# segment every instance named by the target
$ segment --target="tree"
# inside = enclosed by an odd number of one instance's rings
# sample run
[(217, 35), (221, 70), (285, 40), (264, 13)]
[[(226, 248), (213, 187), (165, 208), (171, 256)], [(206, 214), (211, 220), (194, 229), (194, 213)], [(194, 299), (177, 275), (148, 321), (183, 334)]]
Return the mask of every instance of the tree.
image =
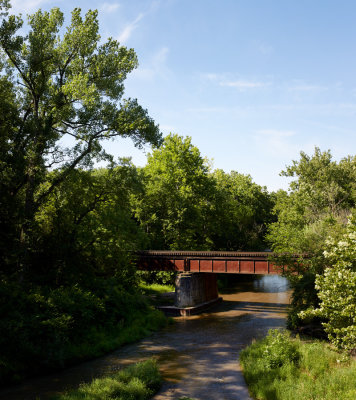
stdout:
[(99, 277), (105, 279), (113, 276), (122, 286), (129, 287), (134, 285), (135, 266), (129, 262), (133, 251), (138, 250), (145, 245), (146, 236), (133, 218), (130, 206), (130, 197), (134, 194), (141, 193), (142, 189), (136, 169), (129, 160), (123, 159), (117, 167), (110, 169), (98, 169), (93, 171), (75, 170), (60, 187), (54, 190), (36, 214), (36, 230), (34, 234), (39, 242), (33, 255), (34, 260), (32, 281), (42, 285), (53, 286), (69, 285), (74, 282), (91, 287), (91, 282)]
[[(116, 163), (102, 148), (103, 141), (123, 137), (130, 137), (139, 148), (145, 142), (160, 145), (161, 137), (158, 127), (136, 100), (123, 98), (125, 77), (138, 65), (134, 50), (123, 47), (113, 39), (101, 44), (96, 11), (89, 11), (83, 19), (79, 9), (73, 10), (71, 25), (63, 32), (63, 15), (56, 7), (49, 12), (40, 11), (28, 17), (29, 25), (19, 34), (23, 24), (22, 18), (8, 15), (9, 1), (0, 0), (0, 280), (0, 383), (42, 369), (57, 368), (75, 360), (97, 355), (118, 345), (121, 330), (141, 315), (144, 321), (150, 313), (148, 306), (137, 293), (135, 272), (128, 251), (143, 247), (145, 235), (132, 217), (129, 198), (142, 190), (135, 168), (127, 160)], [(94, 161), (107, 160), (107, 169), (93, 169)]]
[(144, 184), (144, 194), (134, 200), (134, 208), (136, 216), (150, 237), (152, 247), (156, 248), (177, 250), (206, 249), (210, 247), (206, 222), (208, 210), (211, 205), (209, 200), (213, 189), (213, 184), (208, 175), (209, 169), (207, 163), (202, 157), (197, 147), (193, 146), (189, 137), (184, 138), (175, 134), (170, 134), (165, 138), (162, 146), (148, 155), (147, 165), (142, 170), (142, 177)]
[(251, 177), (240, 174), (234, 171), (228, 174), (221, 170), (210, 172), (208, 163), (201, 155), (198, 148), (192, 145), (190, 138), (171, 134), (165, 138), (163, 145), (148, 156), (147, 166), (142, 169), (142, 178), (145, 192), (135, 200), (134, 205), (136, 216), (150, 237), (153, 248), (162, 248), (176, 250), (254, 250), (266, 248), (263, 238), (265, 232), (265, 225), (271, 218), (272, 199), (265, 189), (253, 183)]
[[(15, 258), (21, 261), (17, 267), (23, 274), (30, 262), (31, 250), (36, 240), (32, 235), (35, 229), (36, 214), (51, 195), (76, 169), (91, 167), (94, 160), (112, 161), (112, 157), (105, 153), (102, 147), (103, 141), (123, 137), (130, 137), (138, 147), (147, 142), (156, 145), (160, 144), (161, 135), (157, 126), (135, 99), (123, 99), (125, 77), (138, 65), (134, 49), (127, 49), (111, 38), (101, 45), (96, 11), (89, 11), (83, 19), (79, 8), (73, 10), (71, 23), (62, 35), (61, 30), (64, 20), (62, 12), (56, 7), (49, 12), (39, 11), (28, 17), (28, 33), (23, 35), (17, 33), (23, 26), (23, 18), (7, 14), (9, 2), (1, 0), (2, 21), (0, 28), (0, 88), (1, 146), (0, 176), (2, 193), (1, 197), (3, 222), (20, 244), (21, 254), (17, 253)], [(10, 249), (3, 248), (2, 260), (8, 264), (17, 246), (16, 242)], [(48, 174), (54, 167), (57, 173)]]
[[(274, 251), (280, 255), (276, 261), (289, 266), (288, 276), (294, 288), (291, 311), (289, 315), (289, 323), (295, 327), (301, 322), (297, 313), (311, 306), (318, 307), (319, 300), (315, 287), (315, 279), (317, 274), (322, 274), (328, 263), (325, 257), (324, 252), (327, 240), (331, 237), (337, 240), (344, 234), (348, 217), (356, 205), (356, 157), (348, 156), (339, 162), (333, 161), (330, 151), (322, 152), (317, 147), (311, 157), (301, 151), (300, 161), (295, 161), (280, 175), (297, 178), (290, 183), (289, 193), (281, 191), (276, 194), (276, 203), (274, 211), (278, 218), (276, 222), (269, 225), (267, 238), (270, 242)], [(293, 254), (300, 254), (299, 260), (294, 260)]]
[(324, 319), (323, 325), (328, 336), (331, 342), (341, 349), (356, 350), (356, 214), (350, 218), (344, 235), (338, 240), (331, 239), (326, 242), (326, 248), (324, 255), (329, 265), (322, 274), (316, 275), (316, 284), (315, 286), (320, 303), (318, 308), (312, 308), (301, 312), (299, 316), (305, 319), (316, 316)]
[(228, 174), (221, 170), (215, 170), (212, 174), (212, 178), (215, 184), (215, 195), (209, 228), (209, 233), (214, 250), (233, 250), (237, 251), (250, 250), (262, 250), (266, 248), (266, 244), (264, 238), (266, 231), (266, 226), (272, 219), (271, 211), (273, 204), (272, 197), (268, 194), (267, 190), (254, 183), (249, 175), (240, 174), (236, 171), (232, 171)]

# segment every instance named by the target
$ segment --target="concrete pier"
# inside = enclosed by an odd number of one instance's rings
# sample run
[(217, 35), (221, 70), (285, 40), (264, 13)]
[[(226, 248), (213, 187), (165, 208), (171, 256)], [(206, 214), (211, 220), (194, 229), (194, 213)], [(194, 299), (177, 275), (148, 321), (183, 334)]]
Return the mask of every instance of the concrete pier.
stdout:
[(174, 306), (162, 306), (156, 307), (168, 315), (177, 316), (187, 316), (197, 314), (205, 311), (222, 300), (222, 298), (218, 296), (217, 281), (216, 273), (182, 273), (177, 275), (175, 283), (175, 299)]
[(175, 286), (175, 306), (179, 308), (194, 307), (204, 303), (209, 302), (218, 298), (217, 279), (216, 274), (212, 273), (183, 273), (177, 275)]

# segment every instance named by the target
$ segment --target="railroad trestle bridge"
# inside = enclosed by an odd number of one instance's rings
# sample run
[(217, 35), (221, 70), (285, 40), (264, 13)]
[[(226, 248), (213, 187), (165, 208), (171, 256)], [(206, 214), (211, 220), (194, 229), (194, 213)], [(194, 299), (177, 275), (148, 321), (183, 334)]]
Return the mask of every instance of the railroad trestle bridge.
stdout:
[(138, 269), (151, 271), (175, 271), (179, 272), (176, 279), (175, 286), (175, 306), (166, 308), (178, 314), (185, 315), (189, 315), (202, 310), (221, 300), (218, 295), (217, 282), (217, 274), (281, 274), (284, 268), (276, 265), (270, 260), (273, 255), (273, 252), (244, 252), (222, 251), (188, 251), (146, 250), (137, 253), (137, 265)]

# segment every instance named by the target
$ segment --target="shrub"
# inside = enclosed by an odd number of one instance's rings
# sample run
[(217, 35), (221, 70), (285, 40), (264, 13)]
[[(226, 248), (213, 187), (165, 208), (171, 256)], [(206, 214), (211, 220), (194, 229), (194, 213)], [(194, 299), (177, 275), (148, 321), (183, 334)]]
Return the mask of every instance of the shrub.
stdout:
[(266, 369), (273, 369), (281, 367), (287, 363), (291, 363), (295, 364), (298, 362), (300, 355), (297, 346), (294, 342), (290, 340), (288, 332), (277, 330), (270, 330), (265, 340), (265, 343), (263, 355), (263, 359)]
[(356, 215), (350, 218), (348, 223), (346, 232), (343, 236), (342, 240), (336, 241), (330, 239), (327, 243), (327, 250), (323, 253), (332, 266), (325, 269), (323, 274), (317, 275), (315, 284), (320, 302), (319, 308), (309, 309), (300, 313), (300, 317), (306, 319), (317, 316), (327, 319), (323, 325), (330, 341), (340, 349), (354, 350), (356, 347)]
[(97, 399), (108, 400), (112, 399), (121, 400), (148, 400), (158, 391), (161, 385), (161, 377), (155, 360), (147, 360), (147, 361), (135, 364), (107, 377), (98, 378), (87, 384), (82, 384), (78, 389), (56, 397), (55, 400), (78, 400), (82, 399), (89, 400), (99, 400)]

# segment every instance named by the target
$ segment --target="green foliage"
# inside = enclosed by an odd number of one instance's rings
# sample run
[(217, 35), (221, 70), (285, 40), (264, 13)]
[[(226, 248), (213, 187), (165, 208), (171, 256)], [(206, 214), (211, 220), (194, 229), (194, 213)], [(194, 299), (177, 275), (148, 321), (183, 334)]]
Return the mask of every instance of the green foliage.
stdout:
[[(145, 235), (132, 217), (130, 196), (143, 190), (137, 172), (128, 159), (116, 162), (103, 150), (102, 143), (119, 137), (130, 137), (138, 148), (145, 143), (159, 145), (161, 137), (158, 127), (135, 99), (124, 99), (124, 82), (127, 76), (138, 65), (134, 49), (128, 49), (111, 38), (101, 42), (97, 12), (89, 10), (83, 18), (80, 9), (73, 9), (70, 23), (65, 30), (63, 13), (57, 8), (28, 15), (26, 28), (21, 16), (8, 15), (9, 2), (2, 0), (0, 4), (0, 300), (1, 321), (0, 356), (0, 382), (45, 369), (56, 368), (76, 360), (94, 356), (148, 333), (151, 322), (156, 328), (162, 321), (162, 316), (157, 317), (142, 300), (136, 291), (136, 280), (131, 251), (144, 247)], [(93, 170), (93, 161), (107, 161), (108, 169)]]
[(87, 384), (83, 384), (77, 389), (66, 394), (55, 397), (56, 400), (77, 400), (81, 399), (92, 400), (98, 400), (96, 399), (107, 400), (113, 399), (120, 400), (149, 400), (160, 388), (162, 379), (155, 361), (153, 360), (148, 360), (143, 362), (135, 364), (106, 377), (98, 378)]
[[(274, 261), (280, 265), (288, 265), (287, 275), (292, 284), (294, 290), (291, 311), (289, 317), (290, 326), (294, 328), (302, 323), (298, 313), (310, 307), (318, 307), (319, 300), (314, 285), (316, 275), (322, 273), (328, 263), (325, 257), (324, 252), (327, 240), (330, 236), (336, 240), (342, 236), (346, 228), (347, 217), (356, 206), (356, 157), (347, 157), (338, 162), (333, 161), (330, 152), (322, 152), (317, 148), (311, 157), (301, 151), (300, 161), (293, 161), (292, 165), (282, 172), (283, 176), (297, 178), (290, 183), (289, 193), (282, 191), (276, 193), (276, 202), (274, 210), (278, 220), (269, 225), (267, 238), (271, 244), (273, 251), (278, 254)], [(293, 257), (294, 253), (300, 255), (297, 260)]]
[[(144, 109), (134, 100), (123, 98), (125, 77), (138, 65), (134, 49), (127, 49), (111, 38), (100, 44), (100, 39), (97, 12), (89, 10), (83, 19), (80, 9), (73, 9), (71, 22), (66, 31), (62, 29), (64, 21), (62, 12), (56, 7), (49, 12), (40, 11), (28, 16), (28, 34), (21, 36), (22, 18), (2, 13), (0, 29), (0, 70), (1, 104), (0, 108), (1, 134), (0, 145), (1, 225), (2, 231), (10, 232), (10, 237), (2, 244), (0, 257), (7, 274), (17, 275), (20, 280), (30, 279), (38, 271), (31, 271), (39, 263), (38, 254), (45, 239), (38, 231), (49, 206), (54, 210), (54, 198), (60, 192), (65, 195), (71, 182), (77, 185), (76, 179), (88, 189), (83, 194), (88, 194), (92, 186), (76, 173), (79, 168), (91, 168), (94, 160), (106, 160), (112, 163), (112, 157), (104, 152), (102, 142), (119, 137), (130, 137), (138, 147), (147, 142), (156, 145), (161, 142), (161, 135), (157, 127)], [(100, 190), (95, 203), (91, 200), (93, 211), (103, 200)], [(76, 216), (76, 223), (81, 224), (83, 207)], [(67, 141), (74, 144), (66, 149), (62, 144), (67, 137)], [(71, 194), (78, 203), (79, 192)]]
[(136, 274), (139, 280), (149, 285), (150, 284), (155, 284), (153, 283), (164, 285), (173, 285), (173, 287), (175, 283), (175, 279), (177, 275), (177, 272), (173, 271), (137, 271)]
[(297, 179), (291, 182), (289, 195), (283, 191), (277, 191), (275, 212), (278, 216), (278, 221), (273, 223), (269, 227), (268, 239), (272, 242), (274, 252), (309, 253), (322, 252), (326, 238), (334, 231), (338, 235), (339, 225), (345, 224), (347, 216), (355, 205), (356, 157), (349, 157), (342, 160), (338, 163), (332, 160), (330, 152), (321, 152), (317, 147), (311, 158), (302, 151), (300, 161), (293, 161), (293, 165), (288, 167), (286, 171), (282, 171), (281, 176), (296, 177)]
[(300, 317), (305, 318), (316, 316), (322, 317), (327, 321), (322, 324), (330, 340), (339, 348), (351, 350), (356, 349), (356, 216), (354, 215), (348, 222), (346, 231), (340, 240), (331, 239), (326, 242), (327, 246), (324, 254), (330, 266), (321, 274), (316, 276), (316, 282), (315, 286), (320, 302), (319, 308), (310, 309), (300, 313)]
[(295, 343), (289, 340), (289, 336), (287, 332), (283, 332), (278, 330), (270, 330), (265, 340), (263, 360), (267, 371), (272, 369), (279, 368), (288, 363), (297, 364), (300, 357), (297, 347)]
[[(278, 340), (273, 333), (271, 339), (265, 338), (254, 343), (242, 351), (240, 358), (243, 368), (244, 375), (250, 391), (254, 397), (263, 400), (290, 400), (321, 399), (325, 400), (344, 399), (350, 400), (356, 397), (356, 362), (332, 350), (322, 342), (303, 342), (297, 339), (292, 339), (282, 333)], [(274, 368), (266, 369), (266, 353), (276, 354), (275, 358), (282, 354), (283, 362), (276, 363)], [(284, 349), (292, 349), (292, 354), (298, 354), (298, 357), (290, 360), (285, 356), (288, 351)]]
[(265, 188), (254, 183), (249, 175), (242, 175), (233, 170), (228, 174), (221, 170), (216, 170), (210, 175), (215, 185), (214, 194), (208, 227), (209, 236), (212, 243), (212, 250), (233, 250), (237, 251), (250, 250), (258, 251), (266, 248), (264, 237), (266, 233), (266, 225), (273, 220), (271, 212), (273, 205), (273, 200)]
[(152, 248), (169, 249), (209, 249), (209, 242), (205, 228), (206, 214), (209, 207), (208, 200), (212, 187), (211, 181), (208, 176), (208, 167), (206, 161), (202, 158), (198, 149), (191, 144), (191, 139), (171, 134), (165, 138), (162, 146), (148, 155), (147, 165), (142, 170), (142, 177), (145, 187), (144, 194), (135, 198), (134, 203), (135, 214), (149, 236)]
[[(120, 165), (112, 169), (90, 171), (76, 170), (60, 187), (53, 191), (46, 202), (36, 215), (36, 231), (32, 232), (38, 244), (38, 249), (33, 255), (37, 260), (32, 270), (36, 270), (42, 283), (56, 282), (57, 285), (75, 281), (85, 283), (93, 280), (97, 276), (114, 276), (127, 287), (134, 284), (135, 277), (134, 264), (130, 264), (131, 251), (143, 248), (145, 241), (145, 235), (132, 218), (128, 200), (132, 194), (141, 190), (137, 175), (136, 170), (129, 162), (123, 160)], [(55, 172), (48, 179), (55, 179)]]
[(147, 284), (143, 282), (142, 281), (139, 285), (139, 286), (143, 293), (148, 294), (160, 294), (165, 293), (172, 292), (176, 289), (173, 285), (165, 285), (157, 283)]
[(136, 217), (150, 237), (150, 248), (162, 249), (197, 250), (237, 250), (252, 249), (256, 250), (265, 248), (264, 237), (266, 223), (272, 220), (271, 211), (273, 201), (265, 189), (253, 183), (250, 176), (245, 176), (232, 171), (229, 175), (220, 170), (211, 173), (208, 163), (201, 155), (197, 147), (193, 146), (189, 137), (185, 138), (171, 134), (164, 139), (163, 145), (148, 156), (148, 164), (141, 171), (144, 190), (139, 196), (133, 196), (133, 205)]
[(163, 326), (166, 322), (166, 318), (159, 311), (153, 311), (138, 293), (131, 293), (119, 288), (114, 280), (110, 282), (106, 280), (101, 285), (100, 291), (98, 281), (95, 286), (96, 291), (85, 290), (77, 286), (53, 289), (41, 288), (32, 289), (29, 293), (23, 293), (20, 287), (14, 284), (0, 286), (0, 310), (2, 317), (0, 324), (1, 331), (0, 344), (1, 351), (0, 362), (0, 383), (12, 378), (14, 374), (20, 376), (29, 372), (34, 373), (44, 368), (49, 369), (57, 368), (79, 360), (96, 356), (118, 347), (123, 344), (132, 342)]

